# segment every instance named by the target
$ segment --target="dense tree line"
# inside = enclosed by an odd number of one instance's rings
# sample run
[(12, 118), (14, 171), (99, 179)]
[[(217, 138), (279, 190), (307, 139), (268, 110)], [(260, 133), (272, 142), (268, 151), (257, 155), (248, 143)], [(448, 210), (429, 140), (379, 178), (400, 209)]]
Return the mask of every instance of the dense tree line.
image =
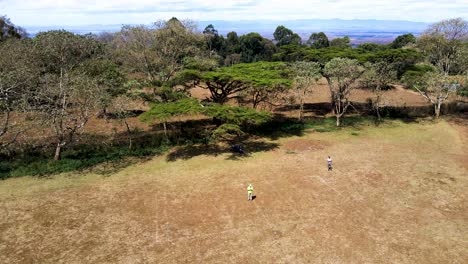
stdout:
[[(22, 124), (12, 121), (12, 114), (22, 114), (36, 126), (52, 128), (54, 136), (54, 158), (59, 161), (63, 148), (74, 143), (76, 137), (93, 116), (105, 117), (113, 114), (125, 124), (131, 149), (132, 145), (132, 129), (127, 121), (128, 101), (138, 98), (150, 103), (151, 109), (139, 118), (145, 122), (161, 122), (167, 138), (167, 121), (177, 116), (198, 114), (213, 119), (209, 134), (220, 139), (238, 136), (273, 117), (266, 109), (280, 102), (286, 102), (290, 95), (299, 108), (299, 121), (303, 118), (304, 98), (312, 93), (312, 88), (322, 77), (327, 80), (331, 95), (330, 101), (338, 126), (352, 104), (349, 97), (353, 89), (360, 87), (371, 89), (375, 94), (372, 104), (380, 120), (382, 90), (387, 89), (395, 82), (400, 82), (417, 91), (434, 105), (435, 116), (439, 117), (441, 105), (455, 89), (462, 90), (463, 85), (450, 76), (467, 73), (468, 43), (467, 22), (462, 19), (445, 20), (432, 25), (418, 38), (410, 34), (401, 35), (388, 45), (366, 43), (353, 48), (348, 37), (329, 39), (324, 32), (312, 33), (305, 42), (289, 28), (278, 26), (271, 41), (254, 32), (239, 36), (235, 31), (223, 36), (211, 24), (200, 33), (192, 21), (173, 18), (167, 21), (158, 21), (148, 26), (123, 26), (120, 32), (80, 35), (61, 30), (43, 32), (32, 38), (27, 38), (24, 30), (16, 26), (5, 17), (0, 17), (0, 141), (2, 150), (7, 149), (26, 128), (26, 120)], [(211, 96), (202, 101), (191, 98), (190, 90), (196, 87), (206, 89)], [(234, 101), (238, 104), (227, 104)]]

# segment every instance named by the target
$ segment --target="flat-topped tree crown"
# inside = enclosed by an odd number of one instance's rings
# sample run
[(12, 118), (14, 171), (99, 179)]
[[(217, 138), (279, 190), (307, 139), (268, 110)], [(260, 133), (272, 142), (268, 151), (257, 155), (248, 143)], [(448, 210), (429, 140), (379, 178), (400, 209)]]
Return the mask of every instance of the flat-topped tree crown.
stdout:
[(229, 97), (234, 94), (245, 90), (251, 87), (264, 87), (283, 86), (287, 87), (291, 86), (291, 81), (289, 77), (290, 73), (286, 66), (286, 64), (281, 62), (255, 62), (257, 63), (242, 64), (238, 64), (228, 67), (220, 68), (216, 70), (203, 73), (200, 76), (201, 80), (206, 83), (207, 89), (209, 89), (211, 94), (211, 101), (222, 104), (228, 101)]

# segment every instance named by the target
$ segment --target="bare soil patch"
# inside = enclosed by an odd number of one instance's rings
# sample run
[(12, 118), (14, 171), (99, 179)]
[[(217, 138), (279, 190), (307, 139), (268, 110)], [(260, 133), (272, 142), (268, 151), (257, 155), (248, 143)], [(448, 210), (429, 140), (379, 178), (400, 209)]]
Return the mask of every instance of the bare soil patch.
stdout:
[(329, 144), (325, 142), (321, 141), (308, 139), (304, 139), (300, 138), (301, 139), (294, 139), (286, 142), (286, 143), (281, 147), (287, 151), (308, 151), (321, 150), (327, 147)]

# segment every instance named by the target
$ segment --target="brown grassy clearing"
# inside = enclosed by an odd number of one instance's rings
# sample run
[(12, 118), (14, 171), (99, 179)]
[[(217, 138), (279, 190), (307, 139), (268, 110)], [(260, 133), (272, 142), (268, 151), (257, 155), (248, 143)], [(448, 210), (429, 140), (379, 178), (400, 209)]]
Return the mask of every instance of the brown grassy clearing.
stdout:
[[(309, 133), (302, 137), (284, 138), (279, 140), (280, 147), (271, 152), (257, 153), (239, 160), (228, 160), (226, 155), (212, 156), (202, 155), (186, 160), (167, 161), (165, 157), (156, 157), (152, 160), (123, 170), (109, 177), (92, 174), (55, 176), (49, 179), (25, 178), (0, 181), (0, 263), (270, 263), (466, 263), (468, 259), (468, 204), (467, 200), (468, 180), (467, 119), (448, 122), (409, 124), (393, 122), (377, 127), (366, 127), (358, 131), (350, 129), (327, 133)], [(252, 182), (257, 198), (252, 202), (247, 202), (245, 187)], [(327, 172), (326, 155), (333, 156), (335, 168), (333, 172)]]

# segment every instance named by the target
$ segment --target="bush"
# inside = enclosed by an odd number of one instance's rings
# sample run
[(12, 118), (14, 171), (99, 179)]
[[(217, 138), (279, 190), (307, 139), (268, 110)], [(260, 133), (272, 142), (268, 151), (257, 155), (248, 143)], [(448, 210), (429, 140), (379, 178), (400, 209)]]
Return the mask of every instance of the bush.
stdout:
[(401, 78), (402, 83), (404, 84), (406, 88), (413, 89), (414, 86), (420, 84), (423, 80), (425, 74), (429, 72), (435, 72), (436, 68), (433, 66), (429, 64), (419, 63), (420, 64), (413, 65), (407, 68), (407, 69)]
[(423, 79), (425, 74), (424, 72), (414, 71), (406, 71), (403, 75), (401, 79), (401, 81), (407, 89), (412, 89), (417, 85), (423, 82)]

